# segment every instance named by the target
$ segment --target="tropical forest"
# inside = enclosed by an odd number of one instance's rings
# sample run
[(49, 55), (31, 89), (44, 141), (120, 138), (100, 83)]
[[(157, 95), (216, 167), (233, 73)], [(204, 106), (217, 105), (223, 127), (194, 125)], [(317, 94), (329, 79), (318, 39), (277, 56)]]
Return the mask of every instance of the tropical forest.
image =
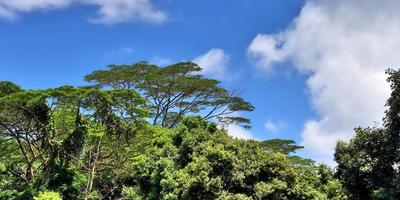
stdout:
[(400, 0), (80, 0), (0, 0), (0, 200), (400, 200)]
[(26, 90), (12, 82), (0, 81), (0, 159), (0, 199), (150, 199), (233, 199), (243, 200), (258, 199), (400, 199), (400, 174), (397, 167), (400, 157), (400, 71), (386, 70), (393, 93), (387, 102), (387, 110), (383, 128), (364, 127), (356, 128), (354, 137), (349, 142), (337, 141), (334, 158), (338, 164), (335, 168), (296, 155), (297, 150), (303, 148), (291, 140), (279, 139), (262, 141), (233, 138), (228, 135), (225, 127), (233, 123), (250, 129), (250, 119), (234, 116), (235, 111), (250, 112), (256, 108), (236, 94), (220, 86), (220, 82), (197, 74), (202, 67), (190, 62), (183, 62), (161, 67), (143, 61), (132, 65), (110, 65), (107, 69), (94, 71), (83, 78), (91, 84), (79, 87), (69, 86), (39, 90)]

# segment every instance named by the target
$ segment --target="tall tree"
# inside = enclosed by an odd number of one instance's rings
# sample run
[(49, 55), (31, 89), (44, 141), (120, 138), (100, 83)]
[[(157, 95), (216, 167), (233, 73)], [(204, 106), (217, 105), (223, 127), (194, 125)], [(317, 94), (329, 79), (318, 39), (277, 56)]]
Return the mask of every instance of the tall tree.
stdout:
[[(100, 165), (99, 161), (107, 155), (100, 155), (103, 145), (103, 140), (109, 136), (115, 138), (115, 143), (120, 144), (133, 135), (136, 125), (140, 125), (147, 112), (143, 108), (146, 101), (138, 93), (128, 90), (108, 90), (104, 91), (89, 87), (77, 88), (67, 86), (55, 89), (37, 90), (11, 90), (7, 88), (20, 88), (12, 84), (3, 84), (4, 87), (0, 87), (0, 91), (10, 91), (0, 98), (0, 133), (1, 149), (8, 149), (16, 154), (16, 149), (7, 146), (16, 146), (22, 158), (6, 166), (8, 173), (24, 181), (26, 185), (37, 183), (38, 179), (43, 185), (48, 184), (52, 187), (56, 187), (59, 178), (55, 177), (58, 172), (68, 170), (70, 161), (82, 153), (85, 143), (88, 155), (82, 155), (88, 158), (87, 171), (89, 175), (87, 193), (90, 193), (95, 175)], [(87, 132), (93, 132), (94, 126), (101, 127), (101, 133), (99, 137), (92, 137), (90, 141), (86, 142)], [(117, 155), (110, 151), (109, 157)], [(0, 162), (4, 164), (2, 156)]]
[(387, 136), (384, 129), (370, 128), (357, 128), (355, 135), (349, 142), (340, 141), (337, 143), (334, 157), (338, 165), (336, 175), (342, 182), (346, 189), (349, 191), (351, 199), (359, 200), (368, 199), (394, 199), (391, 192), (391, 184), (386, 181), (388, 177), (393, 176), (390, 163), (386, 162), (382, 162), (381, 158), (386, 157), (385, 149), (388, 147), (389, 143)]
[(396, 169), (400, 163), (400, 70), (389, 69), (386, 72), (389, 76), (387, 80), (390, 84), (392, 91), (391, 95), (387, 102), (388, 109), (386, 112), (386, 116), (384, 120), (386, 130), (390, 144), (387, 149), (387, 156), (386, 161), (392, 165), (393, 170), (397, 170)]
[(206, 78), (200, 75), (201, 67), (191, 62), (182, 62), (171, 65), (165, 67), (161, 67), (144, 62), (140, 62), (132, 65), (108, 65), (109, 69), (96, 71), (86, 76), (84, 80), (96, 83), (99, 86), (117, 89), (125, 89), (136, 90), (146, 97), (151, 104), (150, 108), (152, 121), (154, 125), (160, 125), (164, 127), (175, 127), (186, 114), (193, 113), (201, 114), (205, 120), (216, 118), (221, 122), (227, 124), (234, 123), (249, 128), (250, 119), (231, 115), (239, 111), (251, 111), (255, 108), (238, 95), (238, 91), (229, 91), (220, 86), (220, 82), (216, 80)]

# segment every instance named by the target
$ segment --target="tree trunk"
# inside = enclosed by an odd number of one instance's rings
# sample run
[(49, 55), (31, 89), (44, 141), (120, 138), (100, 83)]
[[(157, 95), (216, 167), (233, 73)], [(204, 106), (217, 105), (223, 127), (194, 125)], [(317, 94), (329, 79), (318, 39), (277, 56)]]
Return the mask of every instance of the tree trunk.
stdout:
[(89, 195), (92, 191), (93, 187), (93, 184), (95, 176), (97, 164), (97, 162), (100, 152), (101, 139), (99, 139), (97, 143), (96, 151), (94, 153), (94, 157), (92, 162), (92, 151), (90, 152), (89, 161), (90, 170), (89, 173), (88, 181), (84, 197), (85, 200), (88, 200), (89, 196)]

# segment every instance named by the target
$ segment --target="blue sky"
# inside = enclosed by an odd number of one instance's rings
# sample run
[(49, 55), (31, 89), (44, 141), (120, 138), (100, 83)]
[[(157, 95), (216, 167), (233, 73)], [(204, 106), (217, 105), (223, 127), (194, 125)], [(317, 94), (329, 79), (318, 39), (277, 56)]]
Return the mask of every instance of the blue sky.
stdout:
[[(374, 30), (383, 29), (378, 22), (367, 20), (371, 11), (382, 17), (397, 19), (398, 15), (388, 6), (375, 5), (372, 0), (368, 0), (364, 7), (353, 9), (359, 0), (340, 0), (334, 3), (318, 0), (231, 0), (227, 1), (161, 0), (121, 0), (115, 1), (89, 0), (48, 0), (38, 1), (20, 0), (10, 1), (0, 0), (0, 80), (10, 80), (24, 87), (32, 89), (85, 84), (83, 76), (95, 70), (104, 68), (108, 64), (128, 64), (144, 60), (163, 65), (184, 60), (202, 60), (210, 72), (204, 75), (222, 79), (226, 87), (236, 87), (243, 90), (243, 97), (255, 105), (256, 109), (253, 113), (240, 113), (252, 120), (253, 129), (249, 132), (233, 129), (257, 139), (285, 138), (293, 139), (307, 147), (301, 154), (326, 162), (331, 162), (334, 143), (337, 139), (348, 139), (352, 133), (352, 127), (367, 126), (382, 117), (384, 101), (389, 94), (381, 66), (396, 64), (399, 59), (389, 58), (375, 52), (364, 52), (363, 49), (373, 46), (383, 49), (399, 41), (390, 36), (385, 43), (378, 41), (383, 36)], [(371, 59), (371, 70), (366, 72), (361, 66), (366, 58)], [(370, 34), (377, 37), (361, 39), (349, 33)], [(362, 103), (356, 98), (360, 95), (378, 98)], [(363, 113), (371, 117), (354, 116), (340, 109)], [(360, 71), (372, 78), (365, 81), (357, 78)], [(342, 56), (343, 47), (351, 49), (351, 56)], [(391, 6), (399, 5), (393, 0), (385, 0)], [(215, 76), (215, 68), (222, 67), (219, 76)], [(386, 33), (395, 35), (397, 30), (390, 29)], [(377, 27), (362, 27), (364, 22)], [(354, 23), (361, 26), (354, 28)], [(399, 21), (391, 19), (394, 24)], [(368, 85), (371, 80), (374, 86)]]

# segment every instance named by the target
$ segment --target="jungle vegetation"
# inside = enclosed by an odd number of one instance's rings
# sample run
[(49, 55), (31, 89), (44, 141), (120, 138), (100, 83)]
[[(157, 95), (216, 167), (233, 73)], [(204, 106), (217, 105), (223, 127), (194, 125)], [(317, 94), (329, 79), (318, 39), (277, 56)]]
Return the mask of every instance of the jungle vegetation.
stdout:
[(36, 90), (25, 89), (12, 82), (0, 81), (0, 199), (33, 199), (37, 200), (54, 199), (133, 199), (164, 200), (183, 199), (259, 200), (324, 199), (340, 200), (345, 199), (400, 199), (400, 178), (398, 169), (400, 156), (400, 114), (400, 71), (387, 70), (393, 93), (389, 99), (384, 128), (357, 128), (354, 138), (348, 142), (338, 141), (335, 156), (338, 166), (333, 168), (296, 155), (296, 151), (303, 148), (291, 140), (279, 139), (263, 141), (236, 139), (228, 135), (226, 127), (232, 124), (250, 128), (250, 120), (233, 113), (254, 111), (254, 106), (241, 97), (238, 89), (228, 90), (217, 80), (207, 78), (200, 75), (201, 67), (193, 63), (183, 62), (161, 68), (143, 61), (132, 65), (110, 65), (107, 69), (96, 71), (84, 77), (88, 85), (79, 87), (69, 86)]

